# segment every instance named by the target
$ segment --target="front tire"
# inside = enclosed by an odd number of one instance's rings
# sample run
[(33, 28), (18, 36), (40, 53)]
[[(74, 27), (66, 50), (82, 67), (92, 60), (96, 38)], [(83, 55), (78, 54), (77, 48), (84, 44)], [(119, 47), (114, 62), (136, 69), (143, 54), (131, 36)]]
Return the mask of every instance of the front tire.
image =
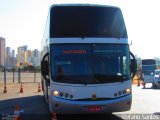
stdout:
[(43, 90), (44, 98), (47, 104), (48, 104), (48, 85), (46, 81), (43, 81), (43, 86), (42, 84), (43, 89), (42, 87)]
[(50, 100), (48, 98), (48, 105), (50, 113), (52, 114), (53, 112), (52, 106)]
[(155, 83), (152, 83), (152, 88), (155, 88), (153, 89), (157, 88), (157, 85)]

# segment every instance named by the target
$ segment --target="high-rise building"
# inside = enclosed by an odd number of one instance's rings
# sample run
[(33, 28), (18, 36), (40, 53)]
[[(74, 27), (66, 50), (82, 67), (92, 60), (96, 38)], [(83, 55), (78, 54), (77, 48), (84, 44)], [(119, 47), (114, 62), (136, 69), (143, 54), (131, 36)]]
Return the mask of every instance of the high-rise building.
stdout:
[(16, 63), (15, 50), (13, 48), (11, 54), (12, 62), (12, 66), (16, 64)]
[(27, 50), (25, 53), (25, 62), (26, 64), (30, 64), (31, 62), (31, 54), (32, 54), (31, 50)]
[(13, 49), (12, 51), (10, 47), (6, 47), (5, 63), (6, 67), (6, 68), (10, 69), (14, 67), (15, 63), (15, 52)]
[(4, 66), (5, 58), (5, 47), (6, 43), (5, 42), (5, 38), (0, 37), (0, 66)]
[(17, 62), (19, 65), (24, 63), (25, 61), (25, 53), (23, 47), (18, 47), (17, 50)]
[(20, 65), (20, 64), (27, 65), (32, 65), (38, 67), (36, 66), (40, 66), (40, 51), (39, 51), (36, 49), (32, 51), (31, 50), (27, 50), (28, 48), (28, 46), (24, 45), (26, 46), (21, 46), (17, 48), (17, 64)]
[(11, 48), (10, 47), (6, 47), (5, 62), (6, 68), (9, 68), (11, 63)]
[(40, 66), (40, 51), (36, 49), (32, 51), (32, 62), (34, 66)]
[(11, 57), (14, 58), (15, 58), (15, 50), (12, 50)]
[(28, 49), (28, 46), (26, 45), (20, 47), (24, 50), (25, 53)]

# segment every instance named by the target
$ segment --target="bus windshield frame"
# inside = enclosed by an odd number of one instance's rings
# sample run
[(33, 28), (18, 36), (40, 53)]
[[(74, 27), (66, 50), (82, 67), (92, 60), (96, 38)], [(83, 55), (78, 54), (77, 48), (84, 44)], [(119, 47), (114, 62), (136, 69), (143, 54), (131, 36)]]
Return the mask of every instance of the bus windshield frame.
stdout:
[(66, 44), (51, 44), (50, 46), (50, 50), (51, 56), (50, 54), (51, 68), (51, 77), (53, 81), (58, 82), (76, 84), (102, 84), (107, 83), (122, 82), (130, 79), (130, 70), (129, 63), (130, 59), (129, 52), (129, 46), (125, 44), (121, 45), (122, 44)]

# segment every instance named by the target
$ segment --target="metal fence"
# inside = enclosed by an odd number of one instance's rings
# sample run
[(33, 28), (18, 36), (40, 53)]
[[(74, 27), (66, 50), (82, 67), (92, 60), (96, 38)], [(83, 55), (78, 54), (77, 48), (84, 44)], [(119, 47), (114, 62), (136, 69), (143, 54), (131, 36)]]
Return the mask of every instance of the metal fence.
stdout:
[(20, 69), (17, 71), (13, 70), (9, 72), (8, 71), (0, 72), (0, 83), (6, 83), (4, 82), (9, 83), (19, 83), (23, 82), (21, 83), (30, 82), (40, 82), (41, 80), (41, 73), (39, 72), (34, 71), (32, 72), (26, 71), (28, 72), (22, 71)]

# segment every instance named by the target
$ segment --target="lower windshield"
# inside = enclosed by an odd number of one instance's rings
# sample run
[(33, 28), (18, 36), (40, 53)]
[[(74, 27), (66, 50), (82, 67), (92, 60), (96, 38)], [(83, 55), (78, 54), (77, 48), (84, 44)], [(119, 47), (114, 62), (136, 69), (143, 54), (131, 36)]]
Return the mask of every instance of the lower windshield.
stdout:
[(78, 44), (64, 45), (60, 44), (62, 45), (51, 45), (51, 75), (53, 80), (57, 82), (69, 83), (82, 84), (98, 84), (102, 83), (121, 82), (130, 79), (129, 60), (129, 52), (128, 45), (124, 45), (106, 44), (107, 45), (99, 44)]
[(152, 75), (150, 74), (154, 72), (155, 69), (156, 71), (156, 65), (143, 65), (142, 67), (142, 71), (144, 75)]

